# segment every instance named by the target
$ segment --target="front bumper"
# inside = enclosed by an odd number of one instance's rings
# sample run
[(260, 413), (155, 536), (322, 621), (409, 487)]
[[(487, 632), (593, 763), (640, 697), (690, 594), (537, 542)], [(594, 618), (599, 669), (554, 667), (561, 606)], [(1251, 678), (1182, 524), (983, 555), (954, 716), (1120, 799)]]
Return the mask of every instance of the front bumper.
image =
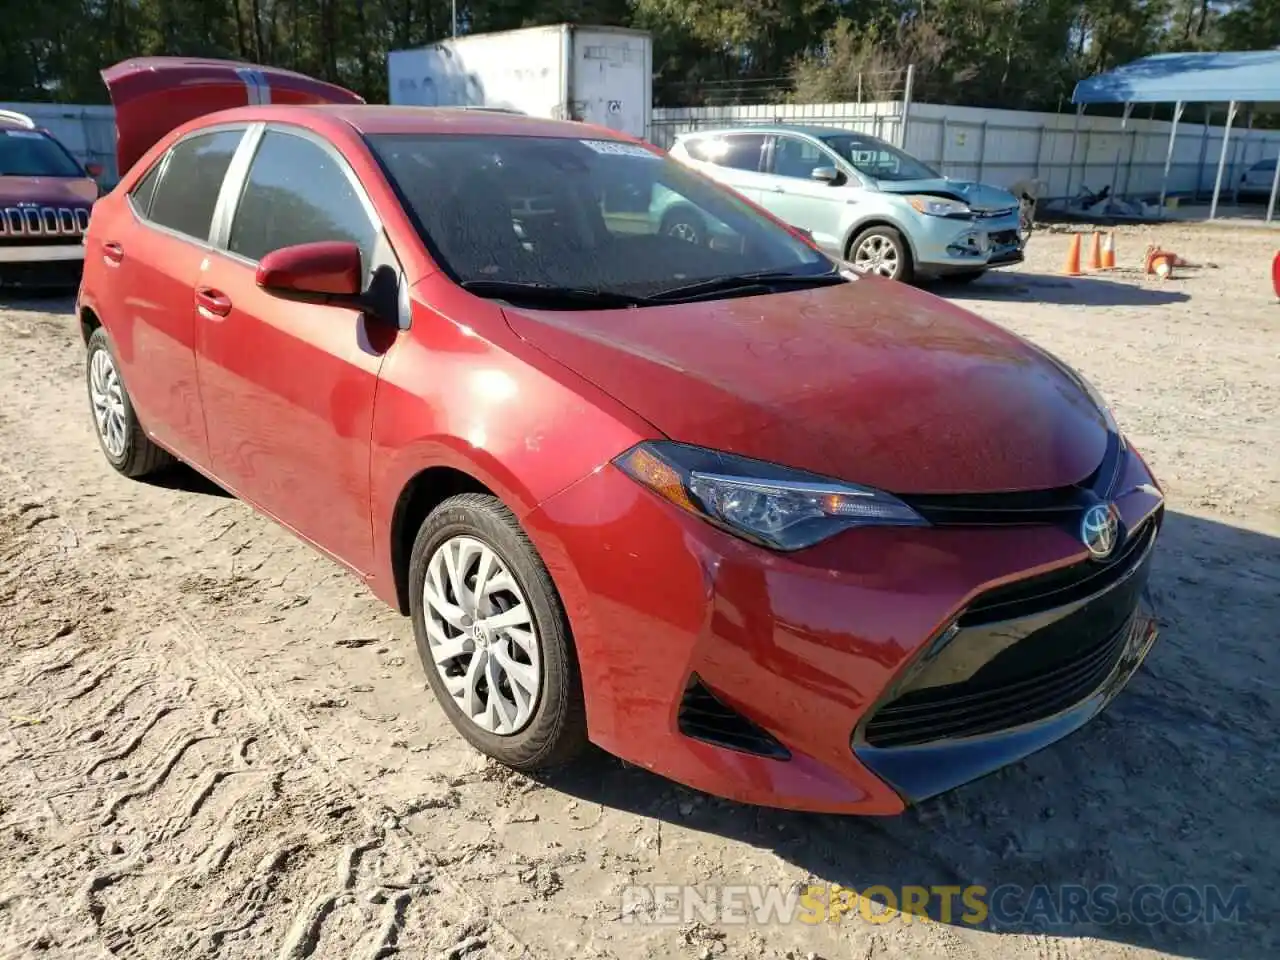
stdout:
[(977, 217), (970, 219), (935, 217), (916, 215), (917, 229), (913, 233), (917, 269), (925, 273), (940, 275), (1009, 266), (1023, 261), (1026, 238), (1021, 233), (1019, 217), (1016, 208), (1012, 214), (994, 218)]
[(28, 290), (61, 290), (75, 288), (81, 280), (84, 260), (84, 248), (82, 244), (64, 244), (28, 246), (0, 246), (0, 287)]
[[(986, 621), (971, 616), (1022, 585), (1092, 571), (1083, 546), (1066, 523), (854, 530), (794, 555), (773, 554), (731, 537), (664, 502), (609, 465), (541, 505), (524, 520), (562, 594), (579, 653), (591, 739), (622, 758), (689, 786), (739, 802), (812, 811), (884, 815), (993, 771), (1067, 735), (1102, 710), (1133, 674), (1155, 639), (1155, 622), (1144, 586), (1150, 553), (1097, 595), (1064, 600), (1064, 593)], [(928, 688), (962, 696), (973, 691), (941, 688), (938, 670), (956, 672), (951, 680), (993, 680), (1050, 690), (1060, 662), (1035, 662), (1046, 638), (1075, 644), (1089, 676), (1076, 679), (1070, 695), (991, 723), (892, 742), (874, 726), (891, 706), (917, 708), (905, 694)], [(1125, 453), (1116, 473), (1116, 504), (1127, 530), (1158, 532), (1163, 502), (1139, 457)], [(987, 713), (998, 720), (1006, 689), (995, 689)], [(999, 644), (1018, 630), (1037, 644)]]

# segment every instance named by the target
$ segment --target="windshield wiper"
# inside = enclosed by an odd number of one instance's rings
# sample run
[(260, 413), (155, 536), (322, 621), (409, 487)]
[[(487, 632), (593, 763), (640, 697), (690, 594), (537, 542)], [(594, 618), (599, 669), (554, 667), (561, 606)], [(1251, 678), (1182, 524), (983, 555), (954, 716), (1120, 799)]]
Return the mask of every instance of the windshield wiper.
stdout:
[(656, 292), (649, 297), (650, 301), (665, 302), (695, 298), (705, 295), (729, 293), (775, 292), (780, 288), (802, 288), (808, 286), (822, 286), (848, 282), (840, 270), (819, 274), (796, 274), (779, 271), (765, 271), (716, 277), (681, 285)]
[(515, 300), (547, 307), (570, 306), (607, 308), (640, 306), (651, 302), (648, 298), (597, 289), (569, 287), (530, 281), (478, 280), (467, 280), (460, 284), (462, 288), (479, 296)]

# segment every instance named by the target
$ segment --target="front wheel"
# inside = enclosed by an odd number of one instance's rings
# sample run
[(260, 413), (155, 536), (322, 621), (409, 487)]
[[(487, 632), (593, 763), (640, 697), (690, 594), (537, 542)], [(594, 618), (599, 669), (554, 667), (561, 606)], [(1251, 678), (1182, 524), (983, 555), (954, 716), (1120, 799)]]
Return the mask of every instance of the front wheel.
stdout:
[(910, 252), (900, 232), (889, 226), (873, 226), (862, 231), (851, 241), (848, 259), (859, 272), (872, 273), (890, 279), (910, 282), (915, 274)]
[(111, 466), (126, 477), (138, 478), (154, 473), (172, 464), (173, 457), (149, 438), (139, 422), (131, 400), (120, 376), (115, 354), (105, 328), (99, 326), (89, 338), (87, 346), (86, 367), (88, 394), (100, 447)]
[(417, 648), (434, 694), (456, 728), (476, 749), (513, 768), (527, 772), (554, 766), (574, 758), (586, 745), (585, 707), (577, 659), (563, 607), (547, 569), (513, 514), (496, 497), (465, 493), (446, 500), (426, 518), (416, 538), (410, 561), (411, 612)]

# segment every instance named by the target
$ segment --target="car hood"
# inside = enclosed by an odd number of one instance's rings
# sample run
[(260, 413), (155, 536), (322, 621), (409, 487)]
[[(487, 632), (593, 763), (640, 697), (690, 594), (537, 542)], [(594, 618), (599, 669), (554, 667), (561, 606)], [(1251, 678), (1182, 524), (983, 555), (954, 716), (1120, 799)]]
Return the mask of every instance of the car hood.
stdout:
[(0, 176), (0, 208), (24, 204), (32, 204), (44, 207), (78, 207), (91, 206), (98, 197), (98, 186), (92, 179), (79, 178)]
[(1082, 481), (1100, 465), (1107, 442), (1105, 418), (1076, 382), (1049, 357), (1024, 340), (928, 293), (869, 276), (844, 285), (764, 296), (610, 311), (503, 310), (516, 334), (616, 398), (672, 439), (785, 465), (902, 494), (998, 492), (1054, 488)]
[(962, 201), (975, 211), (1001, 210), (1018, 206), (1018, 201), (1014, 194), (1005, 189), (982, 183), (937, 178), (907, 181), (876, 181), (881, 192), (900, 194), (925, 194), (942, 196)]

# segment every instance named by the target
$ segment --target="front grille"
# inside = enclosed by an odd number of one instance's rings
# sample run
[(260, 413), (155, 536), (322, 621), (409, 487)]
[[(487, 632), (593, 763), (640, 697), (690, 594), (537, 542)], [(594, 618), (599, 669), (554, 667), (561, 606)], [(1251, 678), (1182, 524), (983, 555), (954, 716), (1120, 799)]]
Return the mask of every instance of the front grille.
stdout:
[(1163, 519), (1163, 507), (1137, 527), (1114, 555), (1105, 562), (1090, 560), (995, 588), (981, 595), (969, 604), (959, 622), (964, 627), (1027, 616), (1066, 605), (1097, 594), (1111, 587), (1131, 574), (1134, 567), (1142, 562), (1156, 538)]
[(790, 759), (790, 752), (769, 733), (720, 701), (705, 685), (695, 673), (690, 679), (678, 709), (678, 729), (684, 736), (734, 751), (782, 760)]
[(863, 740), (874, 747), (900, 747), (982, 735), (1045, 719), (1087, 698), (1107, 679), (1122, 654), (1148, 577), (1153, 546), (1163, 517), (1159, 511), (1136, 528), (1120, 551), (1107, 563), (1088, 561), (991, 590), (974, 599), (954, 622), (947, 639), (908, 672), (891, 699), (873, 711), (862, 731)]
[(993, 244), (997, 246), (1005, 246), (1016, 245), (1019, 241), (1017, 230), (996, 231), (990, 235), (990, 239)]
[(52, 237), (63, 238), (80, 238), (87, 228), (90, 216), (90, 209), (86, 207), (59, 207), (13, 206), (0, 210), (0, 240)]
[(994, 219), (1012, 215), (1017, 211), (1017, 207), (1008, 207), (1008, 208), (984, 211), (975, 211), (974, 216), (978, 219)]
[(1081, 652), (1079, 656), (1034, 676), (997, 683), (974, 682), (924, 690), (903, 696), (881, 708), (865, 726), (865, 739), (870, 745), (881, 748), (900, 747), (987, 734), (1050, 717), (1077, 704), (1099, 689), (1111, 674), (1124, 651), (1132, 622)]

